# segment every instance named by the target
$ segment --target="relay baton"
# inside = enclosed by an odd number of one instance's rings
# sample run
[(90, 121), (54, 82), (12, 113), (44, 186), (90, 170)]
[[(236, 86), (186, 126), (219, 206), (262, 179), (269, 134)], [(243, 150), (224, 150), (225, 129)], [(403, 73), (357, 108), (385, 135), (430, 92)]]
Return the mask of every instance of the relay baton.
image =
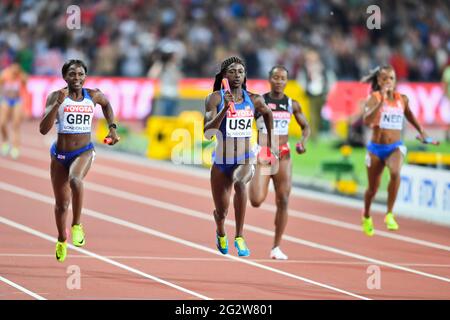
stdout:
[[(229, 83), (227, 78), (223, 78), (222, 81), (222, 86), (226, 91), (230, 91), (231, 94)], [(230, 106), (229, 107), (231, 114), (235, 114), (236, 113), (235, 108), (234, 102), (230, 102)]]
[(302, 153), (305, 151), (304, 147), (302, 143), (298, 142), (296, 145), (296, 149), (297, 153), (301, 154)]
[[(106, 144), (110, 145), (112, 143), (113, 139), (110, 137), (106, 137), (105, 139), (104, 137), (103, 143)], [(120, 137), (118, 137), (118, 141), (120, 141)]]
[(417, 139), (421, 141), (425, 144), (439, 145), (440, 143), (440, 142), (430, 137), (428, 137), (423, 140), (422, 140), (420, 136), (416, 136), (416, 140)]

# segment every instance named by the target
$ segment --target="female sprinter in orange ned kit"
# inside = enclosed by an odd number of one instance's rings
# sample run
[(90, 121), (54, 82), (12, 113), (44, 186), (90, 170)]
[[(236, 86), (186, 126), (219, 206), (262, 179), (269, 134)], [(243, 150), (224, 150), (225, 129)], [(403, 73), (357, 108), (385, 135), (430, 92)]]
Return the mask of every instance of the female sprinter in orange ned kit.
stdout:
[(384, 221), (388, 230), (397, 231), (399, 227), (393, 215), (393, 209), (400, 183), (400, 172), (403, 160), (406, 154), (406, 148), (401, 141), (401, 133), (405, 117), (419, 133), (419, 138), (424, 144), (430, 139), (416, 119), (410, 109), (407, 96), (401, 94), (395, 90), (396, 84), (396, 76), (393, 68), (388, 65), (374, 69), (368, 76), (364, 77), (362, 81), (371, 83), (371, 93), (365, 107), (364, 114), (364, 123), (372, 128), (371, 140), (367, 146), (366, 162), (368, 177), (368, 187), (365, 193), (364, 210), (362, 221), (362, 229), (366, 235), (373, 236), (374, 232), (373, 222), (370, 213), (371, 204), (378, 189), (383, 171), (386, 166), (389, 170), (390, 178), (388, 189), (387, 209)]
[(85, 233), (80, 220), (83, 200), (83, 179), (88, 172), (95, 156), (94, 146), (91, 141), (91, 127), (94, 114), (94, 109), (97, 103), (101, 105), (104, 116), (109, 126), (109, 133), (107, 137), (112, 145), (118, 142), (119, 138), (116, 133), (116, 126), (113, 111), (109, 101), (100, 90), (82, 88), (86, 78), (87, 66), (80, 60), (69, 60), (62, 68), (62, 75), (68, 86), (52, 93), (47, 98), (45, 113), (40, 124), (40, 132), (45, 135), (49, 132), (56, 120), (57, 139), (50, 149), (51, 161), (50, 169), (52, 185), (55, 197), (55, 214), (58, 236), (56, 247), (56, 260), (63, 263), (67, 254), (67, 245), (66, 220), (70, 201), (72, 201), (73, 218), (71, 226), (72, 240), (73, 244), (80, 247), (85, 245)]

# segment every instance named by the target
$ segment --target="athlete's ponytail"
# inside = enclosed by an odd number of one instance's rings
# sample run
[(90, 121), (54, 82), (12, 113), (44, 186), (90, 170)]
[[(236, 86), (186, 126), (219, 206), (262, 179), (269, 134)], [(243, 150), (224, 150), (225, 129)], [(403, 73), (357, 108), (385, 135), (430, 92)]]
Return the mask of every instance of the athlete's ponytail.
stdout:
[(371, 85), (371, 90), (373, 91), (377, 91), (381, 89), (378, 83), (378, 75), (380, 74), (381, 70), (393, 70), (393, 67), (389, 65), (384, 65), (382, 66), (378, 66), (370, 71), (368, 75), (362, 77), (360, 81), (363, 82), (370, 83)]
[[(219, 72), (215, 75), (215, 81), (213, 87), (213, 91), (217, 91), (221, 89), (221, 84), (224, 74), (226, 70), (230, 65), (234, 63), (238, 63), (244, 66), (244, 70), (245, 69), (245, 65), (243, 60), (236, 56), (234, 56), (225, 60), (221, 63), (221, 67)], [(242, 85), (242, 89), (246, 90), (246, 76)]]

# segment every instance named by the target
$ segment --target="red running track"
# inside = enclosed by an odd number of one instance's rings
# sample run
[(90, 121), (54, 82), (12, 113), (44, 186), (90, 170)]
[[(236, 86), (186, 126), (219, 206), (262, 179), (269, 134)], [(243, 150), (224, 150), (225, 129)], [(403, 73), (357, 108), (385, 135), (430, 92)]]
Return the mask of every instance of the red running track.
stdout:
[[(49, 178), (49, 145), (51, 138), (38, 135), (37, 122), (26, 122), (23, 127), (24, 144), (21, 157), (17, 161), (0, 157), (0, 299), (282, 299), (450, 299), (450, 228), (402, 218), (398, 218), (401, 228), (397, 233), (388, 233), (383, 229), (382, 214), (374, 214), (377, 235), (367, 238), (359, 229), (360, 208), (349, 202), (334, 203), (327, 194), (320, 200), (301, 190), (294, 191), (290, 199), (290, 216), (282, 248), (289, 256), (289, 261), (275, 261), (268, 258), (273, 236), (274, 198), (272, 192), (261, 208), (248, 207), (245, 234), (251, 253), (250, 258), (239, 258), (233, 246), (234, 214), (231, 210), (227, 220), (227, 230), (230, 240), (230, 254), (224, 257), (215, 248), (215, 226), (212, 216), (213, 203), (210, 195), (208, 171), (144, 160), (98, 148), (96, 159), (85, 181), (85, 198), (82, 220), (87, 233), (87, 242), (83, 249), (69, 248), (68, 257), (62, 265), (54, 257), (56, 230), (53, 214), (53, 195)], [(373, 281), (376, 274), (379, 282)]]

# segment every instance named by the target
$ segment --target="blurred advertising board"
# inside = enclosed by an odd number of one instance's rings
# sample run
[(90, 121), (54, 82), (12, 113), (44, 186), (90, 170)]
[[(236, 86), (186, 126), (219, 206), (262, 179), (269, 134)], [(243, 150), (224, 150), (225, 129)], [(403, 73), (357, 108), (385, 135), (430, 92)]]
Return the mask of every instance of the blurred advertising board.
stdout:
[(401, 170), (401, 181), (394, 212), (401, 216), (409, 217), (450, 226), (450, 172), (446, 170), (437, 170), (433, 168), (429, 168), (411, 165), (404, 165)]
[[(84, 86), (87, 88), (99, 88), (108, 98), (118, 119), (123, 120), (142, 120), (151, 113), (154, 98), (158, 98), (159, 92), (159, 84), (157, 80), (146, 78), (94, 77), (96, 76), (89, 76), (86, 81)], [(30, 76), (27, 85), (28, 92), (24, 94), (24, 104), (28, 115), (34, 118), (40, 118), (44, 114), (46, 99), (50, 93), (66, 86), (65, 82), (61, 77), (39, 76)], [(186, 100), (199, 100), (196, 104), (198, 110), (203, 112), (205, 99), (212, 91), (214, 79), (192, 78), (182, 79), (179, 85), (179, 98)], [(286, 90), (286, 94), (299, 101), (305, 112), (308, 116), (308, 103), (299, 85), (294, 81), (289, 81)], [(254, 93), (262, 94), (267, 92), (271, 89), (267, 80), (251, 79), (247, 81), (247, 90)], [(96, 108), (96, 116), (102, 118), (101, 108)]]
[[(398, 83), (397, 90), (408, 97), (409, 101), (409, 106), (420, 122), (428, 126), (437, 126), (450, 124), (450, 104), (449, 100), (445, 98), (443, 89), (441, 83)], [(362, 112), (364, 104), (369, 95), (370, 89), (368, 84), (358, 82), (342, 81), (338, 81), (333, 86), (328, 95), (326, 105), (322, 114), (329, 120), (333, 122), (347, 119), (356, 116)]]
[[(145, 118), (151, 111), (155, 88), (155, 81), (150, 79), (140, 78), (131, 78), (95, 77), (87, 77), (84, 87), (93, 89), (98, 88), (107, 96), (117, 117), (122, 120), (133, 120)], [(44, 112), (46, 100), (49, 94), (66, 86), (65, 81), (60, 77), (49, 77), (31, 76), (27, 82), (28, 96), (26, 109), (33, 118), (41, 118)], [(95, 115), (100, 118), (104, 117), (100, 106), (95, 111)]]

